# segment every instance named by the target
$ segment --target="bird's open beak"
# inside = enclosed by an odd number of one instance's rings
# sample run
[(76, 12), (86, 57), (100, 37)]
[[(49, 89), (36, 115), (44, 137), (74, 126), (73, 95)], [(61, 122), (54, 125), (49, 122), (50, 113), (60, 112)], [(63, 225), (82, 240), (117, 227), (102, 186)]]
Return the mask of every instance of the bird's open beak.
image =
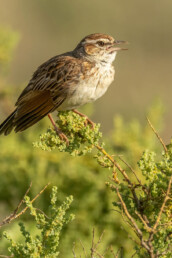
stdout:
[(129, 50), (126, 48), (120, 47), (116, 47), (116, 45), (127, 44), (129, 43), (127, 41), (119, 40), (115, 40), (114, 43), (113, 49), (114, 51), (125, 50)]

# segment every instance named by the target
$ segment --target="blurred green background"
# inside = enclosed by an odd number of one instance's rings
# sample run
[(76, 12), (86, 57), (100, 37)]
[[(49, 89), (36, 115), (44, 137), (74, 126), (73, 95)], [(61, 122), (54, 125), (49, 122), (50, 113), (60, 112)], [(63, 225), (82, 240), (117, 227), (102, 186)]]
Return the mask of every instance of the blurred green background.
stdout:
[[(171, 32), (172, 22), (171, 8), (172, 4), (171, 0), (157, 1), (118, 1), (107, 1), (89, 0), (85, 1), (53, 0), (24, 0), (0, 0), (0, 123), (13, 110), (16, 99), (20, 92), (27, 84), (33, 72), (42, 62), (55, 55), (73, 49), (76, 45), (85, 35), (96, 32), (100, 32), (110, 34), (120, 40), (130, 41), (129, 50), (118, 54), (115, 61), (116, 75), (115, 80), (105, 95), (93, 105), (93, 120), (101, 123), (101, 128), (104, 132), (110, 152), (124, 155), (129, 163), (134, 167), (142, 152), (146, 148), (155, 149), (159, 148), (155, 139), (145, 120), (146, 110), (157, 97), (164, 102), (166, 111), (163, 117), (165, 126), (162, 135), (166, 142), (170, 140), (172, 124), (171, 114), (172, 104), (171, 98), (172, 92), (171, 84), (172, 74), (171, 70), (172, 64), (172, 36)], [(59, 187), (59, 201), (63, 200), (66, 195), (72, 194), (74, 198), (72, 210), (76, 215), (75, 221), (65, 228), (62, 235), (62, 242), (60, 248), (61, 253), (60, 257), (72, 257), (71, 253), (73, 242), (77, 242), (79, 247), (79, 239), (87, 247), (91, 246), (92, 229), (95, 225), (98, 235), (106, 228), (103, 244), (103, 248), (112, 244), (115, 250), (122, 246), (124, 250), (125, 257), (130, 257), (132, 253), (132, 243), (126, 232), (127, 228), (122, 225), (122, 219), (119, 214), (111, 210), (114, 197), (110, 191), (105, 187), (105, 183), (108, 179), (107, 171), (100, 169), (92, 158), (88, 156), (76, 158), (55, 151), (50, 153), (33, 148), (32, 142), (38, 140), (39, 134), (44, 132), (49, 125), (49, 121), (47, 118), (21, 134), (12, 134), (7, 137), (0, 136), (0, 221), (5, 216), (10, 214), (16, 207), (31, 181), (34, 183), (30, 194), (34, 197), (49, 180)], [(158, 130), (162, 128), (162, 116), (164, 107), (158, 101), (149, 112), (151, 120)], [(41, 209), (47, 210), (49, 189), (36, 203)], [(9, 226), (10, 233), (19, 239), (17, 221)], [(0, 242), (0, 253), (7, 253), (7, 244), (4, 240)], [(34, 225), (27, 214), (24, 219), (30, 229), (34, 231)], [(90, 115), (92, 107), (82, 108)]]

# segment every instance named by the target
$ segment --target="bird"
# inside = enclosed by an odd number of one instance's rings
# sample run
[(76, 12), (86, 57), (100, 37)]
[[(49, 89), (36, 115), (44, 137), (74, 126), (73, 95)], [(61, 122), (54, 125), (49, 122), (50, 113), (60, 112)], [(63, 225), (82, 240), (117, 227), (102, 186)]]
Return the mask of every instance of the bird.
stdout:
[(46, 116), (48, 116), (55, 130), (62, 140), (69, 141), (65, 135), (57, 126), (51, 114), (55, 110), (60, 111), (71, 110), (81, 116), (85, 116), (88, 122), (94, 127), (93, 122), (88, 117), (75, 109), (83, 105), (94, 101), (103, 96), (114, 79), (115, 71), (113, 64), (117, 53), (120, 50), (125, 50), (127, 49), (120, 46), (127, 41), (119, 40), (115, 40), (112, 36), (101, 33), (93, 33), (83, 38), (75, 48), (74, 50), (53, 57), (38, 67), (25, 89), (21, 93), (17, 100), (15, 109), (5, 120), (0, 126), (0, 134), (9, 135), (14, 128), (15, 133), (22, 132), (39, 121)]

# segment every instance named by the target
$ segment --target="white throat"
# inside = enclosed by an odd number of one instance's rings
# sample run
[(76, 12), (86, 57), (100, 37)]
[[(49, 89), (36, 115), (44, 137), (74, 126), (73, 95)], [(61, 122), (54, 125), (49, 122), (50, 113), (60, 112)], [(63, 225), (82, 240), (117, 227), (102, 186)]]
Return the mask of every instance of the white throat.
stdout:
[(116, 57), (117, 52), (115, 52), (109, 55), (107, 55), (104, 57), (104, 61), (107, 63), (112, 64)]

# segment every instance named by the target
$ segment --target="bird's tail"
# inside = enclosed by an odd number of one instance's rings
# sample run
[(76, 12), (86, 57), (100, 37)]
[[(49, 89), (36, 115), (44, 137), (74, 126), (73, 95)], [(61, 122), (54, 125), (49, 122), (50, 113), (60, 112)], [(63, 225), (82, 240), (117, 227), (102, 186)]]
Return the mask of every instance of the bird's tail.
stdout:
[(0, 123), (0, 134), (8, 135), (12, 130), (14, 126), (14, 120), (15, 114), (17, 110), (14, 110), (5, 120), (1, 125)]

